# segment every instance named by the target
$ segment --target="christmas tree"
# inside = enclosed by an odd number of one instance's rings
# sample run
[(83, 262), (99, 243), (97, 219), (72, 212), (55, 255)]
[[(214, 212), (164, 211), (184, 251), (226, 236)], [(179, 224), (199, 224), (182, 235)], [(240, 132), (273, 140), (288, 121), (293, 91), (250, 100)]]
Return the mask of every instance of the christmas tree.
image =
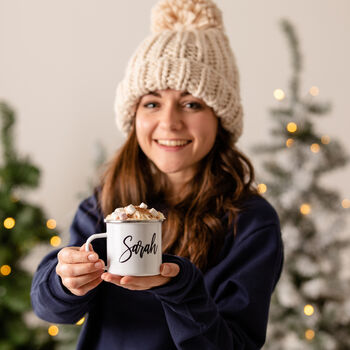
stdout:
[(75, 325), (57, 325), (38, 320), (31, 310), (30, 291), (32, 276), (23, 265), (25, 260), (32, 252), (33, 248), (40, 244), (50, 243), (55, 248), (61, 244), (61, 240), (57, 232), (55, 219), (46, 219), (44, 211), (40, 208), (25, 201), (23, 197), (26, 190), (37, 188), (39, 184), (40, 172), (38, 168), (32, 164), (28, 157), (20, 157), (17, 152), (13, 143), (14, 138), (13, 131), (15, 120), (15, 112), (5, 103), (0, 101), (1, 148), (2, 154), (0, 160), (0, 297), (0, 350), (71, 350), (75, 349), (80, 327), (84, 322), (84, 317)]
[(49, 336), (47, 327), (32, 327), (26, 319), (31, 310), (30, 291), (32, 276), (21, 264), (23, 260), (38, 242), (48, 242), (51, 238), (51, 243), (55, 244), (59, 238), (53, 229), (55, 225), (54, 220), (46, 220), (42, 209), (25, 201), (22, 197), (24, 190), (38, 187), (40, 173), (38, 168), (30, 162), (29, 158), (23, 158), (18, 155), (13, 144), (13, 128), (15, 121), (15, 112), (6, 104), (0, 101), (0, 114), (2, 155), (0, 169), (0, 220), (1, 224), (0, 233), (0, 350), (35, 349), (53, 349), (55, 345), (54, 339)]
[(254, 152), (260, 154), (263, 160), (262, 181), (259, 188), (273, 204), (279, 214), (285, 247), (285, 264), (281, 279), (274, 294), (271, 307), (266, 349), (271, 350), (323, 350), (341, 350), (350, 349), (350, 285), (349, 266), (344, 266), (343, 258), (349, 255), (349, 239), (344, 231), (346, 220), (344, 208), (349, 208), (349, 200), (342, 200), (336, 190), (326, 188), (321, 183), (322, 177), (328, 173), (345, 165), (349, 159), (340, 143), (328, 135), (318, 133), (316, 126), (318, 118), (330, 112), (330, 104), (317, 101), (319, 91), (317, 87), (312, 87), (306, 94), (302, 93), (301, 83), (302, 61), (298, 40), (293, 26), (285, 19), (281, 23), (292, 53), (292, 75), (287, 93), (278, 88), (274, 93), (279, 105), (270, 111), (275, 123), (271, 131), (271, 143), (254, 147)]

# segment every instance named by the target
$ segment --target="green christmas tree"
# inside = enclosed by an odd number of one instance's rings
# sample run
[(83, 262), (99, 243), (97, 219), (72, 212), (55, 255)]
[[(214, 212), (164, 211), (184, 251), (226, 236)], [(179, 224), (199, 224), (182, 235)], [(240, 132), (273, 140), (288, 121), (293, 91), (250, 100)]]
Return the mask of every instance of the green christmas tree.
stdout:
[(13, 141), (13, 129), (15, 121), (15, 113), (6, 103), (0, 102), (1, 147), (2, 155), (0, 163), (0, 289), (0, 350), (7, 350), (54, 349), (56, 342), (48, 333), (48, 327), (32, 327), (26, 319), (31, 310), (30, 295), (30, 289), (32, 277), (30, 273), (25, 270), (21, 264), (23, 260), (38, 243), (43, 242), (47, 243), (53, 237), (57, 235), (56, 231), (49, 228), (50, 224), (46, 218), (42, 209), (25, 201), (22, 197), (24, 190), (36, 188), (39, 183), (40, 172), (38, 168), (30, 162), (29, 158), (22, 158), (17, 153)]
[(303, 94), (301, 86), (302, 59), (299, 49), (298, 39), (292, 25), (286, 19), (280, 23), (288, 40), (292, 55), (292, 74), (287, 94), (280, 90), (275, 91), (275, 96), (279, 100), (277, 108), (273, 108), (270, 113), (274, 120), (274, 126), (271, 130), (270, 144), (259, 145), (253, 149), (262, 157), (263, 165), (261, 180), (261, 192), (266, 191), (266, 196), (274, 205), (279, 215), (285, 247), (285, 263), (283, 272), (272, 301), (268, 331), (267, 343), (264, 349), (273, 350), (343, 350), (350, 349), (350, 285), (349, 266), (344, 265), (349, 254), (349, 238), (344, 230), (346, 222), (345, 209), (349, 204), (347, 200), (342, 201), (338, 192), (324, 187), (321, 183), (322, 177), (328, 173), (344, 166), (349, 160), (340, 143), (327, 135), (319, 134), (316, 127), (318, 119), (330, 112), (330, 104), (317, 101), (318, 91), (316, 87), (311, 88), (307, 94)]

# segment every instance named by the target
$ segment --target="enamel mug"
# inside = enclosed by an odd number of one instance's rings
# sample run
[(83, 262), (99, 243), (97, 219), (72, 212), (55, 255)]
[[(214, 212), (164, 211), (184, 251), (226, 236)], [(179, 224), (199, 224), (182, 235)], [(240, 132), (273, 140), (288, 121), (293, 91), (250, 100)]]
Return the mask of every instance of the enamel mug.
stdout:
[(107, 271), (113, 274), (124, 276), (128, 275), (133, 276), (150, 276), (160, 274), (160, 266), (162, 262), (162, 249), (161, 245), (162, 231), (162, 220), (129, 220), (125, 221), (106, 221), (107, 233), (97, 233), (92, 235), (87, 239), (85, 249), (89, 252), (89, 245), (93, 240), (101, 238), (106, 238), (107, 250)]

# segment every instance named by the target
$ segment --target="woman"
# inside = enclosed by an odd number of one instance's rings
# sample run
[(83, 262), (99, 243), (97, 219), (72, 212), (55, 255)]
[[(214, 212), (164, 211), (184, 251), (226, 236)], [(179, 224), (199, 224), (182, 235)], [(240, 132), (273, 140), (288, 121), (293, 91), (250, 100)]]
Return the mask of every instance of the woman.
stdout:
[[(78, 349), (257, 349), (264, 345), (270, 299), (282, 269), (283, 252), (278, 217), (269, 203), (259, 195), (254, 185), (254, 171), (250, 162), (237, 148), (236, 143), (242, 131), (242, 109), (239, 96), (238, 74), (233, 55), (223, 30), (221, 13), (211, 0), (162, 0), (153, 10), (153, 34), (142, 43), (130, 61), (125, 78), (117, 88), (116, 107), (118, 125), (128, 136), (125, 144), (110, 163), (95, 194), (81, 203), (71, 228), (71, 238), (69, 246), (48, 255), (40, 265), (33, 281), (32, 294), (33, 307), (38, 316), (55, 323), (74, 323), (88, 312), (88, 317), (81, 334)], [(85, 252), (83, 244), (90, 235), (97, 232), (105, 232), (103, 218), (117, 207), (145, 202), (165, 214), (167, 218), (163, 225), (163, 262), (160, 275), (144, 277), (118, 276), (104, 272), (106, 253), (104, 243), (96, 241), (93, 252)]]

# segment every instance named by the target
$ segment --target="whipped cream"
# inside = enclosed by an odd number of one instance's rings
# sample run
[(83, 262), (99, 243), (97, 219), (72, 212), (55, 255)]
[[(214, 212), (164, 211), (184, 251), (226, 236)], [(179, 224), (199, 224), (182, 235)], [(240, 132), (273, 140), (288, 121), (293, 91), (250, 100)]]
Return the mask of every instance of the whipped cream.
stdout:
[(159, 211), (153, 208), (149, 209), (145, 203), (141, 203), (138, 207), (131, 204), (125, 207), (116, 208), (114, 211), (105, 218), (105, 221), (116, 221), (139, 220), (165, 220), (164, 215)]

